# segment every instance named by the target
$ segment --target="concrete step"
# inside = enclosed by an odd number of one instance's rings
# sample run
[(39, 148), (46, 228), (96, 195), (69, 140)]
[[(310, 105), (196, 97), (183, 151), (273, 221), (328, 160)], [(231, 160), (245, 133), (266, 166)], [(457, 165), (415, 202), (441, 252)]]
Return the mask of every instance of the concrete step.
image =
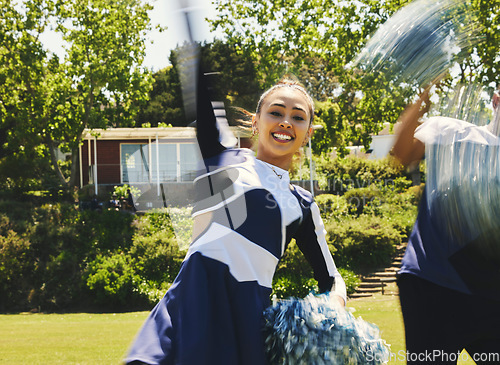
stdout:
[(360, 298), (364, 298), (371, 297), (372, 295), (372, 293), (365, 293), (355, 292), (348, 297), (351, 299)]
[(406, 249), (407, 244), (405, 243), (396, 247), (396, 254), (388, 267), (382, 268), (368, 275), (361, 277), (361, 282), (354, 294), (349, 297), (354, 298), (359, 298), (368, 297), (373, 294), (381, 292), (384, 294), (384, 290), (389, 283), (394, 283), (397, 279), (397, 272), (399, 272)]
[(396, 276), (396, 272), (392, 271), (379, 271), (381, 272), (376, 272), (372, 274), (371, 274), (367, 277), (389, 277)]
[(379, 281), (368, 282), (364, 282), (360, 283), (360, 285), (356, 288), (360, 289), (371, 288), (378, 288), (382, 286), (382, 281), (378, 280)]
[(377, 286), (379, 287), (371, 288), (359, 288), (358, 286), (357, 292), (362, 293), (377, 293), (382, 291), (382, 286)]
[(397, 273), (400, 269), (400, 267), (387, 267), (389, 268), (385, 268), (384, 271), (385, 272), (392, 272)]

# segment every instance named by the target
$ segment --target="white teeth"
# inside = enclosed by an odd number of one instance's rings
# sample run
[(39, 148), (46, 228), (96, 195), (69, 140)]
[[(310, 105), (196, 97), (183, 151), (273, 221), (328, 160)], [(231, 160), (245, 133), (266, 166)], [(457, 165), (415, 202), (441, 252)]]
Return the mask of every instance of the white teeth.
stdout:
[(285, 140), (290, 140), (292, 139), (291, 136), (283, 134), (276, 133), (272, 135), (274, 136), (274, 137), (278, 139)]

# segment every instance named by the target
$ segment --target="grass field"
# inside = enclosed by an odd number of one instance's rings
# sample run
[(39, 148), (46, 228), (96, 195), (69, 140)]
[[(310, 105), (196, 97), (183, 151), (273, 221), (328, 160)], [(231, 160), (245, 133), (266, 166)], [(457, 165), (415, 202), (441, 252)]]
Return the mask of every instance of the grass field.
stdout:
[[(115, 314), (91, 314), (87, 313), (71, 314), (24, 314), (0, 315), (0, 364), (22, 364), (37, 365), (47, 364), (116, 365), (120, 363), (127, 349), (148, 313), (144, 312)], [(377, 295), (371, 298), (351, 300), (347, 305), (354, 309), (354, 315), (370, 322), (377, 324), (381, 330), (382, 336), (391, 346), (391, 351), (394, 355), (390, 364), (405, 364), (401, 355), (405, 350), (404, 337), (404, 332), (397, 295)], [(460, 365), (469, 365), (475, 363), (461, 361)]]

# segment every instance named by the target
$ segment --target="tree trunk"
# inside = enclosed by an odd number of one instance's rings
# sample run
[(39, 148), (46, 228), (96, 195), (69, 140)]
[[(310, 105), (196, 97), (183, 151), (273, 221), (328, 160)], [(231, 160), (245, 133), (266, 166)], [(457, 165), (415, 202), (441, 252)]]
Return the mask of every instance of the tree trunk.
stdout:
[(68, 187), (69, 185), (58, 164), (56, 153), (56, 147), (54, 141), (49, 137), (48, 143), (47, 144), (49, 148), (50, 153), (50, 157), (53, 168), (60, 182), (64, 187)]
[(71, 174), (69, 182), (69, 186), (72, 187), (78, 186), (79, 168), (79, 156), (80, 150), (78, 146), (73, 148), (72, 147), (71, 162)]

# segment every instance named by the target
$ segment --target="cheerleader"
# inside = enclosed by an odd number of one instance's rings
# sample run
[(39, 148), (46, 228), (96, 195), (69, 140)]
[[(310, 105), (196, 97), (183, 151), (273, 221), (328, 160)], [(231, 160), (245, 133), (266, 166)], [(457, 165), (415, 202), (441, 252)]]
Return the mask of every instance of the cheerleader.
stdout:
[(421, 201), (418, 214), (399, 273), (398, 283), (405, 330), (408, 364), (456, 364), (463, 349), (479, 364), (500, 364), (500, 314), (500, 256), (498, 210), (499, 177), (498, 158), (500, 151), (500, 141), (498, 124), (500, 95), (496, 92), (493, 97), (494, 121), (486, 126), (479, 126), (457, 119), (441, 117), (432, 117), (419, 126), (419, 120), (429, 107), (428, 89), (415, 104), (409, 107), (401, 117), (403, 124), (393, 152), (404, 164), (412, 164), (426, 156), (427, 172), (426, 191)]
[(346, 301), (346, 288), (327, 246), (324, 227), (318, 207), (309, 192), (290, 183), (289, 172), (293, 156), (311, 138), (314, 107), (312, 99), (303, 87), (295, 82), (285, 80), (272, 87), (261, 96), (252, 120), (253, 132), (258, 135), (257, 155), (251, 149), (227, 147), (220, 140), (226, 140), (224, 132), (225, 119), (223, 106), (210, 100), (206, 75), (202, 74), (198, 79), (197, 114), (197, 138), (204, 164), (203, 170), (195, 180), (197, 195), (197, 201), (193, 211), (194, 222), (193, 239), (179, 273), (171, 287), (146, 320), (125, 360), (127, 364), (253, 365), (266, 364), (263, 329), (263, 310), (269, 306), (274, 271), (292, 237), (312, 267), (321, 292), (328, 292), (344, 306)]

